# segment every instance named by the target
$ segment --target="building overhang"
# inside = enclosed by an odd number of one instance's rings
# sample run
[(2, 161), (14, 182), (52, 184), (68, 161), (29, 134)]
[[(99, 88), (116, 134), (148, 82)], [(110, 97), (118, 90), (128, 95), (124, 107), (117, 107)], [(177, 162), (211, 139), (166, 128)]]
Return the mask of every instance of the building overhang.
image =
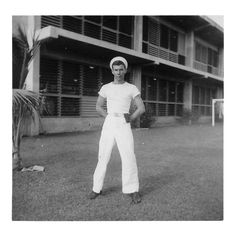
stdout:
[(176, 15), (172, 16), (160, 16), (162, 19), (186, 31), (187, 32), (193, 31), (195, 35), (196, 36), (204, 40), (217, 47), (223, 47), (224, 41), (224, 32), (223, 28), (207, 16), (187, 15)]
[(77, 59), (81, 59), (86, 62), (90, 63), (97, 62), (103, 62), (103, 66), (109, 67), (109, 63), (112, 58), (116, 56), (122, 56), (126, 58), (130, 66), (139, 66), (139, 65), (143, 67), (156, 66), (156, 65), (164, 71), (166, 70), (182, 76), (188, 78), (197, 78), (201, 77), (206, 79), (210, 78), (214, 80), (221, 81), (223, 82), (223, 78), (204, 72), (197, 70), (193, 68), (175, 63), (140, 52), (130, 49), (126, 48), (106, 42), (69, 31), (51, 26), (38, 30), (39, 38), (42, 42), (42, 53), (50, 55), (52, 52), (59, 57), (66, 57), (72, 60)]
[[(162, 75), (164, 75), (175, 78), (190, 79), (201, 79), (223, 83), (223, 78), (215, 75), (197, 70), (193, 68), (188, 67), (171, 62), (158, 58), (156, 58), (155, 62), (146, 66), (150, 68), (148, 69), (151, 71), (161, 72)], [(153, 68), (157, 67), (156, 68), (156, 69)]]
[(47, 48), (56, 52), (60, 52), (65, 54), (69, 54), (75, 58), (77, 54), (78, 57), (87, 58), (91, 58), (91, 55), (94, 60), (106, 62), (104, 63), (109, 67), (109, 62), (113, 57), (117, 56), (121, 56), (125, 57), (130, 65), (144, 65), (150, 63), (154, 63), (155, 57), (142, 53), (138, 52), (134, 50), (96, 39), (76, 33), (55, 27), (49, 26), (40, 30), (40, 35), (39, 39), (42, 40), (42, 48), (44, 52), (47, 51)]

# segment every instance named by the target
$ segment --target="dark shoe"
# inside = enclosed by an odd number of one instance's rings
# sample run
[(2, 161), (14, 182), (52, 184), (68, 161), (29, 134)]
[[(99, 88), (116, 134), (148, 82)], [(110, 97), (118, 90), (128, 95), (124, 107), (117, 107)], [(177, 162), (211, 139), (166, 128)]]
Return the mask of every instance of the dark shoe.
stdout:
[(139, 193), (140, 192), (133, 192), (135, 193), (131, 193), (130, 196), (132, 200), (132, 203), (137, 204), (141, 202), (141, 197)]
[(100, 195), (102, 194), (102, 190), (100, 193), (97, 193), (93, 191), (89, 194), (88, 198), (91, 200), (95, 199), (96, 198)]

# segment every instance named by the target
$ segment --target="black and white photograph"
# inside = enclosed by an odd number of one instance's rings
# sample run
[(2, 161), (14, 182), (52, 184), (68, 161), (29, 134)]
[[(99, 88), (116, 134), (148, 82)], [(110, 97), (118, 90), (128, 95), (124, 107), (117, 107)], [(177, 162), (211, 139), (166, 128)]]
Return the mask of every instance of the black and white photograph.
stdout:
[[(72, 222), (77, 229), (83, 223), (89, 232), (94, 225), (95, 234), (102, 235), (101, 229), (116, 235), (124, 223), (136, 230), (143, 224), (148, 227), (141, 232), (150, 235), (148, 223), (157, 229), (162, 222), (174, 225), (184, 230), (182, 223), (187, 222), (220, 225), (228, 219), (225, 209), (227, 209), (225, 190), (225, 171), (224, 166), (227, 161), (224, 151), (225, 117), (225, 62), (225, 15), (199, 12), (190, 13), (168, 11), (163, 14), (130, 11), (105, 13), (97, 11), (74, 14), (64, 11), (55, 13), (48, 11), (14, 13), (9, 17), (11, 26), (11, 55), (10, 60), (12, 74), (10, 108), (11, 141), (10, 146), (12, 153), (10, 169), (10, 203), (9, 215), (11, 224), (22, 228), (23, 223), (35, 226), (28, 230), (47, 235), (51, 234), (37, 223), (48, 224), (52, 227), (60, 223), (69, 228)], [(90, 235), (87, 231), (81, 231), (79, 235)], [(112, 223), (118, 225), (105, 230)], [(202, 227), (195, 225), (196, 232)], [(206, 231), (200, 235), (211, 235)]]
[(13, 16), (13, 171), (13, 192), (12, 219), (18, 221), (34, 220), (39, 221), (98, 221), (116, 221), (207, 220), (216, 221), (223, 220), (223, 126), (224, 114), (223, 63), (223, 27), (209, 16), (101, 15), (42, 15), (40, 16)]

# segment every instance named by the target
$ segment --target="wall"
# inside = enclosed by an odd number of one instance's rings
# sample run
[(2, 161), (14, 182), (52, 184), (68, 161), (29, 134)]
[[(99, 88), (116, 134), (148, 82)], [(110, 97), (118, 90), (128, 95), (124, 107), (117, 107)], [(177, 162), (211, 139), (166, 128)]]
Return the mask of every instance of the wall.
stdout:
[[(153, 123), (151, 127), (159, 127), (170, 126), (183, 124), (181, 122), (181, 117), (176, 117), (170, 116), (168, 117), (157, 117), (155, 118), (155, 122)], [(202, 116), (198, 119), (199, 120), (193, 123), (202, 124), (211, 123), (211, 116)]]
[(104, 118), (78, 118), (74, 117), (76, 118), (42, 118), (42, 122), (43, 130), (41, 128), (41, 132), (46, 129), (46, 133), (55, 133), (72, 132), (78, 131), (95, 130), (100, 130), (104, 121)]

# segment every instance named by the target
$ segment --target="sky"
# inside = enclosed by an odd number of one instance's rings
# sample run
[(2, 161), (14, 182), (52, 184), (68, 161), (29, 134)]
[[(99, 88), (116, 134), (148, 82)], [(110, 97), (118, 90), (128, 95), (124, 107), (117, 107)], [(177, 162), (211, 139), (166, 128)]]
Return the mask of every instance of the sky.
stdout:
[(224, 16), (222, 15), (208, 15), (208, 17), (215, 21), (217, 23), (222, 27), (224, 27)]

